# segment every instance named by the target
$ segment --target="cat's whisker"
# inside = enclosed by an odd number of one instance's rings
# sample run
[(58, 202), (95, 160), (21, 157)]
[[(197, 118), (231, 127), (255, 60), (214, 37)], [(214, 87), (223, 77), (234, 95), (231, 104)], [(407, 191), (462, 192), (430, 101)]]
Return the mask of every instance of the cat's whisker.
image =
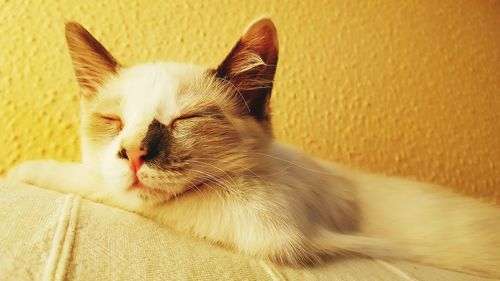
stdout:
[[(221, 187), (225, 190), (229, 190), (231, 189), (229, 185), (225, 184), (225, 183), (224, 179), (221, 178), (211, 174), (205, 173), (205, 172), (194, 169), (190, 169), (190, 171), (196, 172), (201, 174), (205, 177), (200, 178), (204, 181), (207, 181), (215, 184), (220, 186)], [(212, 188), (217, 191), (219, 191), (218, 190), (209, 185), (206, 185), (210, 188)]]
[(305, 167), (289, 160), (273, 155), (258, 152), (254, 152), (252, 153), (256, 154), (272, 158), (287, 163), (305, 170), (321, 174), (330, 175), (332, 175), (332, 173), (330, 173), (325, 170), (321, 171), (322, 170), (317, 170), (307, 167)]
[[(265, 179), (260, 175), (257, 174), (249, 168), (239, 165), (237, 166), (242, 169), (249, 172), (253, 175), (260, 179), (265, 185), (269, 185)], [(217, 159), (213, 159), (207, 158), (197, 157), (197, 159), (201, 159), (215, 161), (213, 160), (217, 161)], [(214, 165), (212, 165), (212, 166), (218, 168)], [(221, 162), (225, 162), (223, 161), (218, 161)]]
[[(206, 176), (207, 177), (202, 179), (207, 180), (209, 180), (208, 181), (220, 186), (224, 189), (224, 191), (228, 192), (234, 195), (240, 199), (243, 200), (244, 198), (241, 194), (239, 189), (235, 186), (231, 187), (226, 180), (218, 176), (206, 173), (205, 172), (194, 169), (191, 170), (202, 174)], [(209, 187), (218, 192), (220, 192), (220, 191), (208, 185)]]
[(225, 175), (232, 181), (235, 186), (237, 186), (236, 182), (235, 181), (227, 172), (222, 169), (211, 164), (200, 161), (195, 160), (191, 159), (188, 161), (206, 165), (207, 165), (216, 169), (221, 172)]
[[(201, 192), (200, 187), (199, 188), (196, 184), (189, 180), (187, 180), (188, 187), (189, 185), (194, 191), (195, 192), (199, 194), (200, 194), (200, 195), (204, 200), (207, 198), (203, 198), (206, 196), (202, 193), (204, 192)], [(176, 195), (178, 195), (177, 193)]]
[[(190, 169), (189, 171), (201, 173), (205, 176), (199, 179), (206, 182), (210, 182), (218, 185), (222, 185), (221, 180), (218, 181), (213, 179), (214, 176), (209, 174), (204, 173), (201, 171), (194, 169)], [(199, 193), (202, 197), (204, 196), (202, 191), (201, 190), (200, 186), (199, 186), (195, 183), (192, 181), (188, 179), (187, 182), (188, 186), (189, 186), (194, 189), (195, 192)], [(214, 190), (215, 192), (219, 192), (220, 191), (210, 185), (205, 185), (204, 187)]]
[[(268, 177), (279, 174), (287, 170), (291, 167), (290, 165), (286, 166), (281, 166), (283, 167), (279, 170), (275, 172), (271, 173), (259, 173), (259, 175), (258, 175), (250, 168), (246, 167), (242, 165), (237, 165), (237, 167), (249, 172), (261, 178), (264, 177)], [(235, 165), (234, 161), (227, 159), (220, 159), (201, 157), (197, 157), (197, 159), (200, 159), (212, 161), (216, 161), (222, 164), (230, 164)]]

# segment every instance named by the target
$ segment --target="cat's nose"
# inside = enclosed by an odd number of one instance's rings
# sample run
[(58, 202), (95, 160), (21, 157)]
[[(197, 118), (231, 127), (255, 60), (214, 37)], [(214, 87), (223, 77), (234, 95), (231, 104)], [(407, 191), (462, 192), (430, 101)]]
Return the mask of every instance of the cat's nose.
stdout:
[(121, 148), (119, 154), (120, 157), (129, 160), (132, 169), (133, 169), (134, 173), (138, 173), (137, 172), (143, 164), (144, 162), (144, 157), (148, 154), (148, 150), (144, 148), (145, 149), (129, 149)]

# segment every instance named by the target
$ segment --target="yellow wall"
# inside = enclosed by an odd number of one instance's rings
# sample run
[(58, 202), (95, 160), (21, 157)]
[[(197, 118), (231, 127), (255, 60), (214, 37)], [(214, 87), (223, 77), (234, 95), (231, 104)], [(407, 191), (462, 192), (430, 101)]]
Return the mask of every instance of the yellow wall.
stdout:
[(267, 14), (274, 19), (280, 33), (281, 53), (273, 101), (276, 133), (279, 139), (294, 144), (316, 155), (370, 171), (412, 177), (445, 185), (473, 194), (500, 199), (500, 1), (433, 1), (373, 1), (288, 1), (212, 1), (205, 3), (201, 1), (14, 1), (0, 0), (0, 159), (0, 174), (19, 161), (36, 158), (79, 159), (78, 136), (78, 90), (64, 42), (63, 21), (78, 20), (100, 39), (118, 59), (127, 64), (163, 59), (192, 62), (214, 66), (221, 61), (247, 24), (256, 16)]

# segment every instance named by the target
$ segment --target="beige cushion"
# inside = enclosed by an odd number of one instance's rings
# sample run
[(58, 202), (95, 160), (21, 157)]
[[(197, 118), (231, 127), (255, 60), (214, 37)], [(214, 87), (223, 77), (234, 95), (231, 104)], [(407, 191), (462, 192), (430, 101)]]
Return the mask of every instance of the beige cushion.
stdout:
[(82, 199), (76, 195), (58, 193), (27, 185), (0, 180), (0, 280), (486, 280), (481, 278), (434, 268), (402, 262), (390, 263), (366, 259), (349, 259), (334, 261), (326, 265), (309, 268), (291, 268), (281, 267), (238, 254), (159, 226), (154, 222), (135, 214)]

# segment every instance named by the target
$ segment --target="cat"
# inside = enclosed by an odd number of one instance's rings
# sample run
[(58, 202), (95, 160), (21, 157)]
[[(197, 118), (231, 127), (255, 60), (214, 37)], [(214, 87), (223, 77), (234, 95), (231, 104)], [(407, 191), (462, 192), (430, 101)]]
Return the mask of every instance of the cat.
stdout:
[(79, 194), (86, 198), (137, 213), (178, 230), (251, 256), (293, 266), (319, 263), (341, 256), (364, 256), (383, 259), (404, 259), (487, 276), (500, 276), (500, 208), (449, 191), (439, 186), (398, 178), (367, 174), (325, 161), (312, 158), (274, 140), (271, 122), (270, 100), (278, 58), (278, 40), (276, 27), (270, 19), (263, 18), (253, 22), (219, 66), (215, 69), (171, 62), (150, 63), (128, 67), (122, 66), (90, 33), (77, 23), (69, 22), (65, 26), (66, 38), (76, 77), (81, 89), (81, 125), (82, 163), (64, 163), (51, 160), (28, 161), (10, 169), (8, 178), (58, 191)]

